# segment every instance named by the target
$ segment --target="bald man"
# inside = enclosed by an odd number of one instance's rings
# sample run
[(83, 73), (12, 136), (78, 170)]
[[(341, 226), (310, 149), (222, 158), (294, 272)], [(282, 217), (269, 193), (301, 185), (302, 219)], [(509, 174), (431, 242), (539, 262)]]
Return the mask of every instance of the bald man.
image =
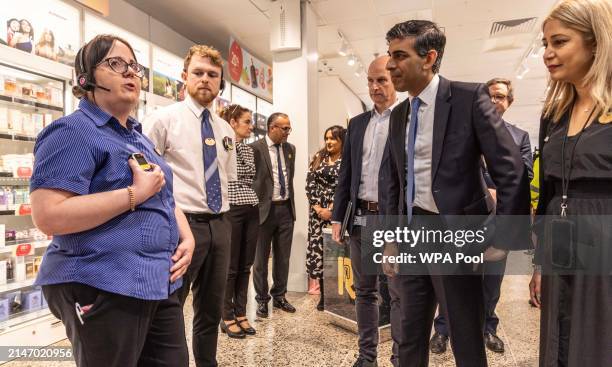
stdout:
[[(361, 230), (366, 224), (366, 216), (378, 215), (378, 178), (385, 145), (387, 141), (390, 113), (397, 102), (397, 97), (389, 72), (386, 67), (389, 57), (385, 55), (377, 58), (369, 65), (367, 78), (370, 97), (374, 103), (374, 109), (354, 117), (349, 122), (347, 137), (344, 144), (338, 183), (335, 194), (332, 218), (332, 236), (335, 241), (340, 242), (341, 224), (350, 201), (353, 209), (349, 215), (348, 225), (350, 253), (356, 296), (356, 309), (359, 338), (359, 356), (353, 367), (377, 367), (377, 353), (379, 317), (378, 298), (378, 276), (374, 274), (364, 274), (361, 259)], [(394, 280), (389, 279), (389, 289), (391, 296), (391, 323), (393, 326), (399, 307), (398, 298), (395, 293)], [(397, 367), (396, 339), (394, 335), (394, 356), (391, 361)]]

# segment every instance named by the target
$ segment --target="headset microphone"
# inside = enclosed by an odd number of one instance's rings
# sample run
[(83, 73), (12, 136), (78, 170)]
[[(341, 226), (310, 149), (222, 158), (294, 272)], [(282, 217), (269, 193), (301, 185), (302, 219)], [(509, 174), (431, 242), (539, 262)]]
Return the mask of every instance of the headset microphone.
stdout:
[(85, 68), (84, 56), (85, 50), (88, 44), (85, 44), (79, 51), (77, 55), (81, 72), (77, 77), (77, 82), (79, 86), (86, 91), (92, 91), (96, 88), (101, 89), (108, 92), (112, 92), (110, 89), (97, 84), (93, 78), (93, 75), (88, 71)]

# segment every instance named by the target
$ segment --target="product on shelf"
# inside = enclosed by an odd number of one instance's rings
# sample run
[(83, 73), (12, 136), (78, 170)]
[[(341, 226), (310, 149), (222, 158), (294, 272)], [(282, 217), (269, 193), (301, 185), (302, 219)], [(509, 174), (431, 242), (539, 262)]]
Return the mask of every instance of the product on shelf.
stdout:
[(8, 319), (9, 318), (10, 308), (10, 302), (8, 298), (6, 298), (2, 297), (1, 299), (0, 297), (0, 321), (3, 321)]
[(14, 258), (15, 260), (14, 268), (15, 276), (15, 281), (18, 282), (22, 282), (27, 280), (26, 269), (25, 258), (22, 256), (18, 256)]
[(17, 83), (16, 79), (9, 76), (5, 76), (4, 79), (4, 93), (9, 94), (14, 94), (16, 91), (17, 87)]
[(9, 127), (8, 118), (8, 109), (5, 107), (1, 107), (0, 105), (0, 132), (9, 130), (8, 125)]
[[(5, 246), (5, 237), (6, 225), (4, 224), (0, 224), (0, 248), (6, 247)], [(1, 198), (3, 197), (3, 193), (0, 189), (0, 210), (2, 210)]]
[(27, 178), (31, 176), (33, 167), (34, 157), (32, 153), (28, 153), (26, 154), (8, 154), (0, 156), (0, 168), (6, 171), (13, 172), (13, 177), (18, 177)]
[(9, 302), (9, 314), (13, 314), (18, 313), (22, 311), (21, 296), (21, 291), (19, 290), (15, 290), (17, 291), (12, 291), (4, 294), (3, 296), (7, 298)]
[(41, 290), (37, 289), (31, 289), (27, 290), (24, 290), (21, 295), (21, 305), (23, 311), (29, 311), (33, 310), (40, 309), (42, 304), (42, 299), (41, 301), (42, 294)]
[(7, 261), (5, 260), (0, 260), (0, 285), (6, 284), (7, 282)]

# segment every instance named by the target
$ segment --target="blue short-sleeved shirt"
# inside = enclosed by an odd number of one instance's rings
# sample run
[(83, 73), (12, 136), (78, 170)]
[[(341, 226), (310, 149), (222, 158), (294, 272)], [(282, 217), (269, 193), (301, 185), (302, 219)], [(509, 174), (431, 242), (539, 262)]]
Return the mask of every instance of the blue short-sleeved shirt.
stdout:
[[(134, 119), (128, 119), (128, 129), (121, 126), (118, 120), (83, 98), (77, 111), (53, 122), (40, 133), (34, 148), (35, 161), (30, 191), (41, 188), (62, 190), (84, 195), (126, 188), (134, 182), (128, 162), (131, 153), (141, 152), (149, 162), (159, 165), (165, 175), (166, 184), (161, 191), (137, 207), (135, 212), (128, 211), (95, 228), (78, 233), (55, 236), (46, 251), (35, 284), (44, 285), (71, 282), (81, 283), (110, 292), (146, 300), (156, 300), (165, 299), (182, 285), (182, 279), (170, 284), (171, 257), (177, 246), (179, 236), (174, 209), (172, 174), (171, 169), (155, 151), (153, 143), (141, 133), (141, 125)], [(126, 190), (126, 203), (129, 198)]]

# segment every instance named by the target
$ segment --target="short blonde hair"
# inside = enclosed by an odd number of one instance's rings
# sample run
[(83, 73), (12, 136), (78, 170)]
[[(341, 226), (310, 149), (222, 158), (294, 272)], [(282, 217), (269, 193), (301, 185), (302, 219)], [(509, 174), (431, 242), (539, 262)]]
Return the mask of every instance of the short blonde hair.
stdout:
[(223, 61), (220, 52), (214, 48), (210, 46), (204, 45), (193, 45), (189, 50), (184, 60), (184, 69), (185, 73), (187, 70), (193, 55), (198, 55), (202, 57), (209, 58), (212, 64), (219, 67), (223, 70)]
[[(612, 93), (611, 89), (612, 81), (612, 42), (609, 37), (612, 32), (612, 3), (608, 0), (564, 0), (554, 7), (543, 23), (542, 28), (549, 21), (554, 19), (559, 21), (569, 28), (581, 33), (585, 42), (592, 45), (595, 51), (592, 65), (583, 80), (584, 85), (590, 86), (590, 94), (596, 104), (595, 116), (600, 113), (608, 113), (612, 107)], [(575, 87), (570, 83), (562, 81), (554, 81), (549, 79), (548, 89), (543, 112), (545, 118), (551, 118), (557, 123), (569, 109), (576, 95)]]

